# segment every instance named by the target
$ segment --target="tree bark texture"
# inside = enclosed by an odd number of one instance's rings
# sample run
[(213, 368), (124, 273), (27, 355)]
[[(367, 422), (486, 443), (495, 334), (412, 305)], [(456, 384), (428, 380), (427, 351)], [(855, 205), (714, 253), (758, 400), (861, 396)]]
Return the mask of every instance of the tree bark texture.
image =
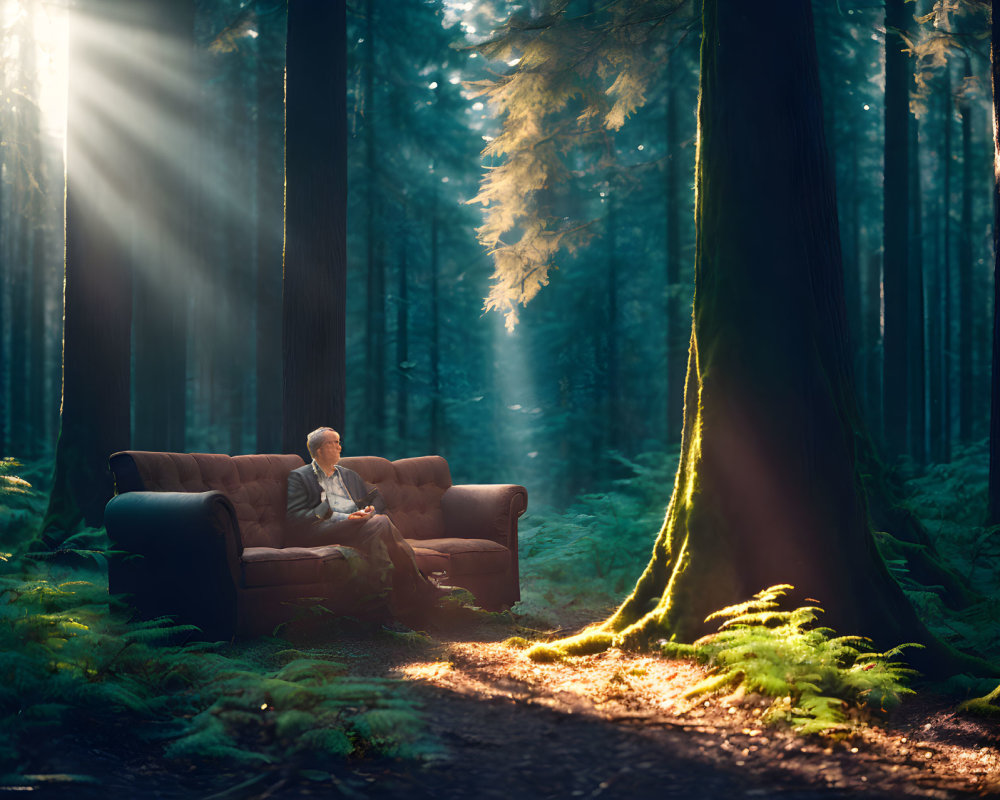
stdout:
[(289, 0), (286, 51), (286, 174), (283, 304), (283, 451), (306, 455), (305, 434), (323, 424), (342, 431), (345, 414), (346, 209), (346, 13), (344, 0)]

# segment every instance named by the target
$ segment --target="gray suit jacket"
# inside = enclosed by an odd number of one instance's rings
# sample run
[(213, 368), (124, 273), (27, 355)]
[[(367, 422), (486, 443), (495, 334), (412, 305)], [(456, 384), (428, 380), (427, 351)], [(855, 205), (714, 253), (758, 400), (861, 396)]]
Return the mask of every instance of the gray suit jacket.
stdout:
[[(290, 521), (323, 522), (330, 515), (331, 509), (325, 501), (321, 501), (322, 490), (312, 467), (312, 462), (290, 472), (288, 477), (286, 514)], [(340, 475), (349, 494), (356, 503), (368, 493), (369, 487), (355, 471), (339, 466), (334, 467)], [(377, 494), (371, 504), (378, 513), (385, 513), (385, 504), (381, 494)]]

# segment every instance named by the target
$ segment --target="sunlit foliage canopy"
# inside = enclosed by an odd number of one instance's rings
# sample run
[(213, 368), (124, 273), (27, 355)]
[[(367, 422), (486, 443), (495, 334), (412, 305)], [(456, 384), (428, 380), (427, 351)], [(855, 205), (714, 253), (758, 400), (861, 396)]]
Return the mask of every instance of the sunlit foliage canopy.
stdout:
[(470, 202), (485, 206), (485, 222), (477, 231), (480, 242), (489, 249), (494, 261), (493, 282), (484, 308), (504, 312), (508, 329), (512, 330), (518, 321), (517, 305), (525, 305), (547, 284), (558, 252), (572, 252), (590, 239), (590, 223), (577, 217), (573, 194), (576, 181), (589, 171), (604, 168), (613, 151), (609, 137), (645, 102), (648, 88), (667, 62), (673, 45), (693, 21), (690, 4), (682, 0), (619, 0), (583, 14), (574, 14), (575, 5), (564, 0), (552, 0), (537, 13), (515, 13), (491, 40), (479, 46), (485, 55), (516, 69), (496, 79), (475, 84), (490, 102), (502, 123), (502, 130), (482, 151), (490, 162), (478, 194)]

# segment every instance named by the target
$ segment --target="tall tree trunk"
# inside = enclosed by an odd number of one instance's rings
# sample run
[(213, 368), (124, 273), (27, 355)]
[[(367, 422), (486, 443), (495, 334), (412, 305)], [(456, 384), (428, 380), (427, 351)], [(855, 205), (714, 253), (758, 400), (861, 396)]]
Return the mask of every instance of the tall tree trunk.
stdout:
[(264, 17), (259, 24), (257, 87), (257, 211), (256, 345), (257, 453), (275, 453), (281, 450), (281, 368), (282, 201), (284, 174), (281, 157), (283, 141), (283, 59), (277, 60), (283, 53), (285, 16), (283, 10)]
[[(869, 343), (864, 339), (863, 315), (862, 262), (860, 213), (861, 199), (859, 195), (857, 137), (851, 137), (849, 149), (849, 154), (847, 195), (850, 199), (847, 211), (848, 234), (845, 239), (849, 253), (845, 258), (844, 270), (845, 280), (845, 300), (848, 325), (848, 332), (857, 364), (863, 365), (867, 357)], [(867, 405), (870, 389), (865, 371), (861, 366), (859, 391), (863, 405)]]
[(408, 274), (408, 255), (409, 245), (407, 224), (407, 205), (405, 201), (400, 216), (401, 223), (398, 233), (397, 302), (396, 337), (396, 374), (397, 378), (396, 405), (397, 431), (398, 445), (402, 453), (407, 452), (408, 435), (408, 403), (410, 366), (409, 359), (409, 297)]
[(941, 305), (942, 345), (941, 352), (944, 389), (942, 397), (942, 462), (950, 461), (953, 424), (952, 415), (952, 402), (954, 382), (953, 370), (952, 337), (952, 198), (951, 194), (952, 174), (952, 132), (953, 108), (951, 68), (949, 63), (944, 69), (945, 81), (943, 90), (944, 108), (944, 126), (943, 147), (944, 155), (943, 183), (944, 187), (942, 216), (943, 222), (943, 244)]
[[(962, 142), (961, 236), (959, 242), (958, 306), (959, 322), (958, 352), (959, 358), (959, 439), (963, 444), (971, 441), (973, 421), (973, 322), (972, 297), (974, 277), (973, 238), (973, 215), (974, 173), (972, 139), (972, 103), (964, 99), (960, 106)], [(966, 58), (966, 75), (971, 75), (971, 65)]]
[(681, 199), (681, 157), (679, 119), (679, 91), (675, 81), (671, 81), (667, 94), (666, 123), (667, 153), (665, 195), (666, 243), (666, 282), (667, 304), (666, 312), (667, 362), (667, 438), (672, 442), (679, 438), (683, 421), (683, 390), (688, 338), (686, 333), (690, 318), (685, 312), (689, 306), (689, 292), (682, 291), (681, 278), (681, 220), (687, 206)]
[(440, 224), (436, 192), (431, 203), (430, 258), (430, 311), (431, 323), (430, 346), (431, 396), (430, 431), (430, 453), (439, 454), (442, 449), (443, 410), (442, 401), (442, 388), (440, 364), (440, 283), (439, 275), (440, 265)]
[(909, 357), (908, 372), (910, 384), (908, 391), (909, 401), (909, 452), (913, 460), (920, 466), (926, 462), (926, 409), (925, 316), (924, 301), (922, 195), (918, 120), (913, 120), (910, 127), (909, 156), (910, 160), (911, 218), (910, 229), (911, 233), (908, 281), (908, 307), (907, 312)]
[(605, 274), (606, 278), (603, 335), (603, 352), (598, 367), (604, 374), (604, 385), (601, 389), (604, 421), (601, 427), (604, 436), (589, 436), (592, 463), (598, 462), (600, 452), (625, 446), (620, 440), (622, 432), (628, 429), (627, 423), (622, 425), (620, 395), (621, 372), (619, 368), (620, 357), (618, 343), (618, 264), (617, 251), (618, 245), (617, 228), (618, 224), (616, 186), (612, 180), (606, 201), (608, 207), (605, 222)]
[(903, 0), (885, 0), (885, 97), (884, 174), (884, 257), (883, 264), (884, 320), (883, 403), (885, 437), (891, 457), (897, 457), (907, 452), (908, 406), (908, 362), (909, 352), (907, 314), (909, 243), (908, 220), (909, 186), (908, 175), (909, 69), (907, 54), (903, 50), (905, 44), (900, 34), (908, 28), (908, 17)]
[(132, 269), (125, 247), (124, 212), (129, 206), (128, 189), (134, 185), (134, 144), (126, 134), (124, 114), (130, 112), (93, 88), (115, 83), (134, 95), (132, 79), (140, 69), (130, 48), (107, 48), (101, 33), (129, 38), (131, 31), (122, 32), (121, 4), (104, 0), (82, 0), (71, 13), (69, 28), (69, 74), (66, 151), (64, 315), (63, 338), (62, 410), (52, 489), (43, 525), (43, 541), (52, 547), (65, 539), (82, 519), (94, 527), (102, 523), (104, 507), (114, 492), (107, 461), (110, 453), (128, 448), (130, 439), (130, 342), (132, 295)]
[(343, 430), (345, 410), (346, 218), (347, 140), (346, 111), (346, 5), (344, 0), (289, 0), (286, 51), (286, 182), (283, 302), (283, 451), (306, 456), (305, 435), (322, 424)]
[(173, 64), (171, 70), (143, 70), (135, 79), (142, 106), (137, 118), (137, 132), (143, 151), (136, 165), (140, 179), (133, 192), (137, 226), (133, 340), (134, 346), (134, 444), (141, 449), (183, 451), (185, 446), (187, 313), (189, 281), (172, 279), (188, 264), (200, 264), (191, 245), (192, 221), (189, 216), (193, 198), (191, 156), (198, 139), (193, 120), (196, 108), (192, 96), (195, 84), (193, 72), (195, 9), (194, 0), (138, 0), (132, 3), (133, 12), (142, 14), (149, 30), (158, 33), (149, 56), (161, 63)]
[[(255, 242), (252, 217), (248, 214), (229, 211), (225, 225), (223, 280), (229, 309), (229, 320), (223, 332), (223, 358), (222, 371), (226, 395), (224, 406), (228, 411), (225, 422), (230, 453), (246, 453), (249, 407), (245, 400), (248, 389), (248, 369), (255, 363), (240, 325), (241, 319), (256, 325), (252, 314), (256, 304), (248, 287), (256, 286), (256, 274), (252, 270), (254, 255), (252, 246)], [(248, 136), (252, 121), (248, 109), (256, 95), (255, 88), (247, 85), (240, 69), (232, 69), (229, 91), (233, 99), (226, 156), (230, 186), (234, 197), (252, 197), (255, 178), (253, 171), (245, 167), (256, 151), (256, 139)]]
[(620, 609), (601, 627), (559, 644), (538, 646), (577, 653), (614, 644), (639, 645), (673, 635), (686, 642), (707, 631), (705, 616), (773, 584), (794, 583), (794, 599), (817, 598), (827, 611), (823, 621), (837, 630), (870, 636), (880, 645), (923, 640), (930, 647), (912, 660), (924, 668), (949, 654), (928, 635), (876, 551), (856, 470), (856, 444), (864, 433), (853, 392), (834, 188), (826, 155), (810, 3), (751, 6), (739, 0), (705, 0), (702, 56), (695, 307), (680, 464), (670, 505), (649, 565)]
[(882, 383), (883, 373), (880, 355), (883, 349), (881, 260), (878, 252), (870, 252), (866, 254), (863, 277), (864, 285), (865, 305), (862, 336), (865, 343), (865, 384), (867, 388), (865, 416), (872, 430), (876, 431), (883, 430), (884, 411), (882, 401)]
[(39, 218), (34, 221), (32, 253), (31, 331), (30, 336), (32, 354), (29, 393), (31, 400), (29, 408), (31, 439), (31, 455), (36, 458), (48, 453), (52, 447), (49, 439), (48, 420), (49, 401), (46, 386), (47, 372), (46, 319), (45, 305), (48, 269), (44, 220), (44, 211), (40, 210)]
[[(30, 290), (32, 283), (30, 279), (30, 216), (22, 211), (17, 220), (16, 245), (13, 249), (14, 278), (11, 293), (12, 307), (11, 311), (12, 325), (9, 375), (10, 383), (10, 412), (12, 421), (11, 446), (13, 454), (22, 457), (29, 456), (29, 432), (27, 428), (29, 368), (29, 326)], [(27, 204), (27, 188), (24, 181), (18, 199)]]
[[(987, 525), (1000, 525), (1000, 173), (995, 168), (993, 190), (993, 233), (994, 255), (993, 276), (994, 292), (992, 344), (991, 399), (989, 446), (990, 457)], [(1000, 13), (993, 13), (991, 24), (991, 69), (993, 106), (994, 110), (993, 121), (994, 165), (1000, 165)]]
[(365, 9), (364, 108), (364, 132), (367, 193), (366, 200), (366, 265), (367, 269), (366, 316), (366, 358), (364, 374), (366, 400), (365, 433), (364, 437), (369, 453), (380, 453), (384, 448), (385, 413), (385, 264), (384, 233), (378, 228), (383, 219), (380, 207), (380, 180), (378, 144), (376, 137), (375, 58), (376, 27), (375, 23), (376, 0), (367, 0)]
[[(0, 457), (11, 454), (9, 433), (11, 424), (9, 396), (9, 383), (7, 370), (2, 367), (6, 360), (6, 345), (9, 340), (8, 331), (10, 317), (9, 310), (11, 303), (10, 293), (12, 285), (11, 260), (0, 246), (0, 404), (3, 408), (0, 412)], [(0, 244), (9, 241), (9, 237), (4, 202), (6, 193), (6, 185), (2, 178), (4, 171), (7, 145), (0, 141)]]
[[(943, 311), (941, 299), (943, 294), (942, 263), (944, 255), (942, 243), (943, 235), (940, 223), (934, 225), (933, 238), (933, 253), (927, 277), (928, 294), (931, 306), (927, 318), (928, 358), (928, 409), (929, 457), (931, 462), (940, 463), (944, 461), (943, 423), (943, 394), (945, 390), (943, 375)], [(937, 220), (941, 218), (942, 201), (935, 201), (930, 219)]]
[[(33, 434), (29, 420), (31, 404), (30, 388), (33, 342), (31, 338), (32, 271), (33, 229), (41, 215), (39, 166), (40, 130), (37, 104), (17, 97), (14, 107), (12, 130), (5, 133), (13, 138), (18, 155), (13, 166), (12, 217), (16, 223), (12, 226), (12, 255), (11, 318), (9, 376), (10, 383), (11, 447), (14, 455), (26, 458), (34, 455)], [(37, 85), (33, 12), (23, 12), (16, 15), (12, 34), (17, 38), (19, 55), (16, 82), (21, 92), (31, 93)]]

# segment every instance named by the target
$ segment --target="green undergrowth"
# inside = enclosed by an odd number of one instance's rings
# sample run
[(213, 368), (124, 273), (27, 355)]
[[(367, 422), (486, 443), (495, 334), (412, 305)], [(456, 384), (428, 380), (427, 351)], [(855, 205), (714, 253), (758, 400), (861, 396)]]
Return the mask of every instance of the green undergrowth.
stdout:
[(56, 730), (80, 726), (90, 731), (129, 726), (171, 758), (200, 762), (219, 760), (231, 764), (277, 763), (294, 757), (312, 761), (375, 754), (415, 757), (431, 753), (430, 745), (422, 740), (419, 710), (397, 681), (352, 676), (346, 665), (306, 649), (296, 650), (277, 639), (266, 649), (211, 643), (172, 644), (191, 630), (164, 620), (128, 622), (109, 615), (103, 575), (76, 570), (68, 581), (40, 571), (32, 575), (13, 573), (0, 578), (0, 772), (17, 772), (37, 743)]
[[(585, 495), (561, 514), (548, 508), (523, 520), (521, 562), (523, 602), (514, 609), (544, 624), (559, 625), (573, 609), (589, 610), (592, 618), (620, 603), (646, 565), (672, 485), (677, 454), (650, 453), (630, 461), (619, 458), (631, 476), (615, 482), (609, 492)], [(927, 554), (947, 566), (970, 591), (975, 601), (956, 608), (944, 602), (953, 588), (920, 582), (903, 556), (897, 557), (885, 549), (887, 564), (926, 624), (939, 639), (961, 650), (1000, 664), (1000, 528), (984, 526), (988, 470), (986, 442), (956, 450), (951, 463), (932, 465), (919, 475), (912, 466), (900, 472), (905, 505), (925, 527), (936, 551)], [(895, 665), (894, 653), (871, 654), (858, 639), (826, 636), (815, 629), (805, 629), (795, 641), (800, 648), (817, 648), (815, 661), (828, 662), (833, 648), (859, 648), (857, 670), (867, 677), (880, 674), (879, 655)], [(1000, 714), (1000, 688), (994, 690), (995, 682), (959, 675), (932, 687), (964, 702), (960, 708), (968, 712)], [(614, 643), (614, 634), (588, 630), (573, 638), (572, 656), (602, 650)], [(816, 724), (836, 723), (836, 711), (853, 714), (870, 705), (848, 697), (832, 703)], [(511, 644), (529, 646), (532, 659), (561, 658), (568, 653), (563, 639), (559, 648), (523, 640)], [(810, 729), (801, 703), (780, 711), (794, 724)], [(724, 642), (737, 633), (720, 634), (714, 642)], [(803, 703), (826, 702), (805, 696)], [(846, 651), (839, 654), (842, 660), (852, 655)], [(840, 697), (820, 692), (817, 697)]]
[(13, 458), (1, 458), (0, 463), (0, 549), (13, 552), (22, 547), (34, 537), (34, 529), (45, 510), (45, 497), (33, 488), (43, 479), (41, 465), (25, 465)]
[(768, 724), (788, 724), (800, 734), (847, 734), (865, 723), (870, 713), (885, 712), (899, 704), (902, 697), (913, 692), (906, 684), (916, 673), (897, 658), (907, 644), (882, 653), (874, 651), (866, 638), (854, 636), (835, 636), (833, 630), (813, 625), (823, 610), (813, 605), (780, 611), (780, 600), (792, 586), (782, 585), (765, 589), (746, 602), (717, 611), (707, 619), (724, 619), (719, 630), (689, 645), (663, 641), (660, 649), (666, 657), (691, 657), (709, 666), (710, 676), (687, 691), (685, 697), (735, 692), (775, 698), (762, 718)]
[[(5, 480), (0, 488), (0, 518), (9, 524), (3, 529), (4, 552), (0, 553), (0, 775), (16, 782), (18, 775), (45, 770), (45, 752), (57, 736), (76, 731), (88, 738), (119, 737), (123, 746), (148, 748), (149, 754), (191, 764), (245, 767), (291, 761), (312, 769), (366, 755), (418, 758), (432, 756), (436, 746), (424, 736), (418, 705), (400, 681), (352, 675), (348, 665), (331, 657), (328, 651), (275, 638), (244, 644), (190, 642), (193, 629), (167, 620), (131, 621), (109, 611), (104, 532), (87, 528), (66, 542), (73, 547), (54, 559), (25, 553), (21, 538), (38, 518), (30, 486)], [(12, 476), (17, 465), (6, 461), (4, 478)], [(12, 496), (9, 485), (27, 493)]]
[(521, 601), (513, 610), (528, 623), (558, 627), (567, 614), (609, 611), (627, 595), (648, 561), (654, 536), (661, 526), (676, 472), (678, 455), (677, 451), (670, 453), (647, 453), (630, 460), (616, 454), (611, 456), (627, 473), (627, 477), (614, 481), (609, 491), (582, 495), (571, 507), (561, 512), (553, 508), (533, 509), (521, 521), (519, 533), (520, 545)]
[[(989, 472), (988, 440), (955, 449), (950, 463), (932, 465), (920, 474), (910, 476), (905, 482), (905, 504), (923, 524), (941, 557), (967, 587), (978, 594), (979, 600), (959, 609), (948, 608), (943, 601), (941, 586), (924, 586), (913, 579), (903, 563), (890, 562), (889, 566), (926, 624), (937, 637), (955, 647), (1000, 665), (1000, 526), (985, 526)], [(996, 682), (957, 674), (932, 688), (964, 700), (958, 708), (963, 712), (1000, 717), (1000, 688)]]
[(890, 567), (925, 621), (942, 640), (991, 660), (1000, 662), (1000, 529), (996, 526), (985, 526), (988, 473), (988, 453), (986, 441), (957, 451), (950, 463), (933, 465), (922, 474), (905, 481), (906, 504), (924, 525), (942, 558), (966, 586), (980, 595), (979, 601), (958, 610), (946, 608), (941, 598), (941, 587), (921, 585), (912, 578), (904, 564), (890, 561)]

